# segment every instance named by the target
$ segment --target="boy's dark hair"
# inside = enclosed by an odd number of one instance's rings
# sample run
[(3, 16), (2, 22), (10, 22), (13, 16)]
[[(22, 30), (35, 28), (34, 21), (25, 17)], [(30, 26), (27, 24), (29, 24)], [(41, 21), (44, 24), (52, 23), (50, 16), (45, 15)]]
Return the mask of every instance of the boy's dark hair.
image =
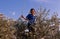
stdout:
[(33, 12), (31, 11), (36, 9), (32, 8), (30, 9), (30, 13), (31, 13)]

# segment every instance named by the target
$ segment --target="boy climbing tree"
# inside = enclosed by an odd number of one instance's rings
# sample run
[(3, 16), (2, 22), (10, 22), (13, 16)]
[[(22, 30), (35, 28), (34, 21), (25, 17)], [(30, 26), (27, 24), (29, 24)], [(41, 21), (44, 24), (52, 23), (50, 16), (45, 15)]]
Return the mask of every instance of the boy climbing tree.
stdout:
[(31, 7), (30, 12), (26, 17), (25, 19), (23, 15), (21, 15), (22, 18), (28, 21), (28, 25), (27, 27), (29, 30), (29, 32), (34, 31), (34, 30), (31, 25), (35, 23), (35, 18), (36, 20), (35, 14), (35, 10), (36, 9), (32, 8)]

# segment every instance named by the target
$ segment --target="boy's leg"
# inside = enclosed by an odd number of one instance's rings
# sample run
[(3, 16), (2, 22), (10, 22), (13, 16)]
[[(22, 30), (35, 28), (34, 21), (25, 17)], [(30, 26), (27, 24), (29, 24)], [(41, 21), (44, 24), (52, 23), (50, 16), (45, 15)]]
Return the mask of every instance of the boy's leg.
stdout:
[(28, 27), (30, 33), (31, 30), (30, 27), (31, 24), (28, 23), (27, 29)]
[(30, 26), (32, 25), (28, 23), (28, 26), (29, 32), (33, 31), (34, 33), (34, 30), (32, 26)]

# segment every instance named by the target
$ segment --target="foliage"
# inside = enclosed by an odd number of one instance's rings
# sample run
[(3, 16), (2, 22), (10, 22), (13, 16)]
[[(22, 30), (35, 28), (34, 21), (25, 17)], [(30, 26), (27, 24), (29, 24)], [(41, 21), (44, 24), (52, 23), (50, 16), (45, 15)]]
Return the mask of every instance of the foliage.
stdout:
[(41, 8), (39, 12), (37, 12), (36, 17), (36, 24), (35, 25), (31, 25), (32, 27), (35, 31), (36, 32), (32, 31), (27, 33), (23, 31), (27, 28), (26, 27), (23, 22), (22, 24), (21, 22), (20, 26), (18, 23), (18, 25), (20, 28), (17, 32), (16, 34), (18, 38), (19, 39), (43, 39), (41, 38), (47, 39), (59, 39), (59, 37), (57, 38), (56, 35), (57, 37), (56, 33), (57, 34), (59, 30), (58, 28), (59, 24), (59, 21), (56, 14), (52, 15), (52, 16), (49, 20), (48, 18), (49, 12), (50, 10), (43, 9), (43, 11)]
[(14, 37), (15, 29), (13, 26), (8, 25), (8, 23), (9, 25), (8, 20), (0, 20), (0, 39), (16, 39), (15, 35)]

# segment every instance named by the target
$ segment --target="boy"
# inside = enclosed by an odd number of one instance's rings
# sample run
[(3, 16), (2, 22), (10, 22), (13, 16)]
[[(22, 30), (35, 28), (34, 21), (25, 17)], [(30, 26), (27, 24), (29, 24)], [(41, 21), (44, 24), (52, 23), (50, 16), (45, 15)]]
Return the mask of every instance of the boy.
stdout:
[(30, 33), (30, 31), (34, 31), (34, 30), (30, 25), (34, 24), (35, 20), (35, 15), (34, 17), (35, 13), (35, 9), (33, 8), (30, 9), (30, 14), (27, 15), (25, 19), (23, 15), (21, 17), (26, 20), (28, 20), (28, 26), (27, 26), (29, 30)]

